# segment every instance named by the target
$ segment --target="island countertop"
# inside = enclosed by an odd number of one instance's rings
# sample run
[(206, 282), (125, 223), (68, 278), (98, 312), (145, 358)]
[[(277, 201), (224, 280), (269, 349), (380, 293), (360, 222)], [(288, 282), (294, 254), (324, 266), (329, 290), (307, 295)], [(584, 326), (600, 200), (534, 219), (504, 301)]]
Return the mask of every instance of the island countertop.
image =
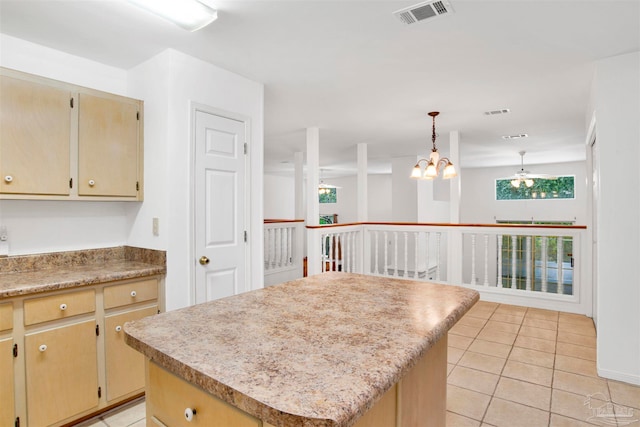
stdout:
[(162, 314), (125, 324), (126, 342), (167, 370), (255, 417), (274, 425), (319, 426), (351, 426), (389, 389), (403, 377), (479, 298), (478, 292), (460, 287), (346, 273), (326, 273)]

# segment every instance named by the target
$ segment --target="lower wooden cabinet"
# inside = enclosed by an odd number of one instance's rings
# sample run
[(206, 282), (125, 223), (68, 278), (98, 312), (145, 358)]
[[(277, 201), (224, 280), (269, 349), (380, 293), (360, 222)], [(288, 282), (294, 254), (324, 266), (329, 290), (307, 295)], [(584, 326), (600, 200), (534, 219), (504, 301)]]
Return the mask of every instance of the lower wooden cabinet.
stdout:
[(0, 426), (8, 426), (13, 425), (15, 418), (14, 380), (14, 360), (12, 350), (14, 343), (12, 338), (0, 340), (0, 403)]
[[(262, 427), (261, 421), (177, 377), (152, 362), (148, 362), (148, 383), (146, 399), (147, 414), (147, 426), (155, 425), (163, 427), (195, 426), (210, 427)], [(191, 410), (192, 420), (186, 420), (186, 410)]]
[(99, 402), (98, 389), (98, 370), (96, 325), (95, 318), (79, 323), (32, 334), (25, 335), (26, 383), (28, 416), (29, 426), (46, 426), (98, 407)]
[(127, 345), (124, 340), (123, 324), (127, 322), (156, 314), (157, 306), (135, 310), (120, 314), (106, 316), (105, 323), (105, 343), (106, 383), (107, 401), (112, 402), (134, 391), (143, 389), (145, 385), (144, 356)]
[(0, 302), (0, 427), (19, 425), (21, 427), (59, 427), (89, 416), (141, 395), (145, 389), (144, 356), (125, 344), (123, 327), (126, 322), (157, 314), (159, 305), (158, 294), (162, 276), (152, 276), (134, 279), (95, 284), (72, 289), (9, 298)]

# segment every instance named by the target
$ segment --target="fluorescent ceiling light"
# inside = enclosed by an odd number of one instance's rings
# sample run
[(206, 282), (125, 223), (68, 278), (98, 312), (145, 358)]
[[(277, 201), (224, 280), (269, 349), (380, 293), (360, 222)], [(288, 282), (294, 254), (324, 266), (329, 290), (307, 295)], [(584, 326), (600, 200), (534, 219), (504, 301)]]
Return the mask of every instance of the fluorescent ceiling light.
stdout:
[(217, 11), (214, 9), (196, 0), (127, 0), (131, 3), (145, 10), (163, 18), (189, 31), (196, 31), (206, 26), (217, 19)]

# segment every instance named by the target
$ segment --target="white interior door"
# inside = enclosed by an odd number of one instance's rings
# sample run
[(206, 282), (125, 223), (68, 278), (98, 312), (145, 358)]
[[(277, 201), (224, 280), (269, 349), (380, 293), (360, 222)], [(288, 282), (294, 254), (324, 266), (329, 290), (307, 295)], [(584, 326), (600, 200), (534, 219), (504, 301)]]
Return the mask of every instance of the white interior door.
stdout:
[(240, 293), (246, 290), (245, 277), (246, 256), (245, 225), (245, 123), (240, 121), (196, 110), (195, 125), (195, 177), (194, 181), (195, 213), (194, 241), (195, 269), (195, 302), (200, 303)]

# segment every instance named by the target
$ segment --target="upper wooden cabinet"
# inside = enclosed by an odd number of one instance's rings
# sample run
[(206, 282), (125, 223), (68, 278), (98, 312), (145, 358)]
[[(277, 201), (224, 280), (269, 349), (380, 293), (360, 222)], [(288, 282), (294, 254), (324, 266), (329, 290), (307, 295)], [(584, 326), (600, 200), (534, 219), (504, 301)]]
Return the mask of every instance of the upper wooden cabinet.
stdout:
[(139, 201), (143, 199), (143, 101), (103, 92), (6, 69), (0, 67), (0, 199), (97, 200), (128, 200)]

